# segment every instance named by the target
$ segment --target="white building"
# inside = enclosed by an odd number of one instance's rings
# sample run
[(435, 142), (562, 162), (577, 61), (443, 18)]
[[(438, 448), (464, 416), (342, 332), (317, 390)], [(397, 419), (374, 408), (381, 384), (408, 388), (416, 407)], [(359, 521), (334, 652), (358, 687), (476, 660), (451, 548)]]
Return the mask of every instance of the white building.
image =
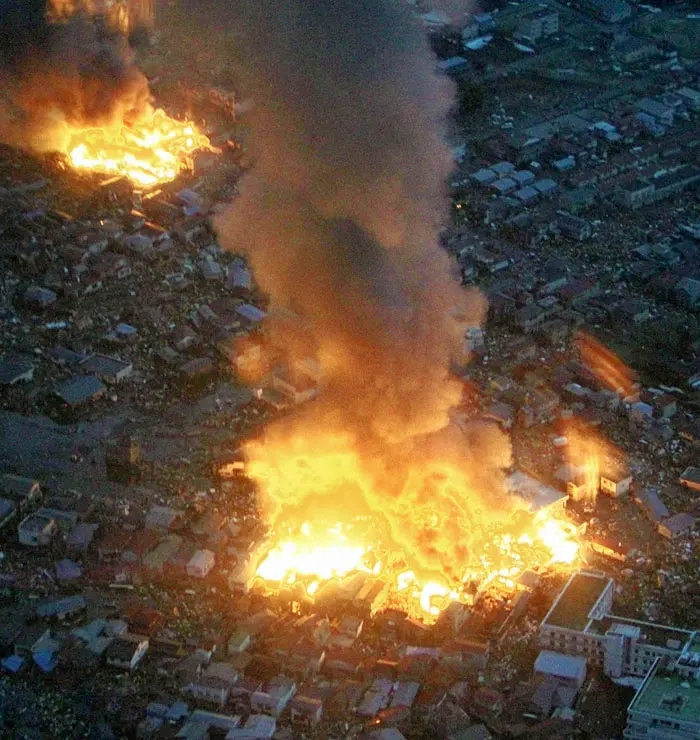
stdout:
[(689, 679), (677, 670), (671, 662), (657, 659), (628, 707), (628, 722), (623, 734), (626, 740), (693, 740), (700, 737), (700, 682), (697, 678)]
[(603, 669), (604, 673), (612, 678), (645, 676), (657, 658), (678, 659), (694, 638), (695, 632), (612, 615), (614, 580), (601, 572), (582, 571), (573, 574), (540, 625), (540, 646), (545, 649), (586, 658), (590, 665)]
[(267, 684), (260, 690), (254, 692), (251, 698), (251, 708), (253, 711), (269, 715), (273, 717), (279, 717), (296, 692), (296, 686), (295, 682), (284, 677), (278, 677)]
[(610, 472), (602, 472), (600, 476), (600, 491), (614, 497), (619, 497), (629, 492), (633, 479), (631, 475), (625, 473), (621, 474), (617, 474)]
[(187, 564), (186, 571), (189, 576), (197, 578), (205, 578), (213, 568), (215, 564), (215, 554), (209, 550), (203, 549), (196, 552)]

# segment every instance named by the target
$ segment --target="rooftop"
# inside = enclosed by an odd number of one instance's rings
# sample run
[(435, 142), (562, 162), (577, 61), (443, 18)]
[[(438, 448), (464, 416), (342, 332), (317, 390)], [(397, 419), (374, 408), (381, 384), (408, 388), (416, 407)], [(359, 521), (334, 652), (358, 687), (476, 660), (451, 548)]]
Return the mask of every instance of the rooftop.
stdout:
[(578, 679), (586, 676), (586, 659), (579, 656), (573, 656), (555, 652), (543, 650), (539, 654), (534, 667), (535, 672), (550, 674), (560, 678), (573, 679)]
[(56, 389), (56, 394), (67, 404), (71, 406), (77, 405), (104, 393), (105, 387), (101, 381), (95, 376), (91, 375), (85, 375), (83, 376), (75, 376), (59, 384)]
[(531, 510), (536, 511), (542, 510), (566, 498), (566, 494), (531, 477), (520, 471), (516, 471), (506, 478), (506, 485), (510, 492), (518, 496), (530, 505)]
[(660, 661), (653, 668), (638, 691), (629, 707), (629, 712), (645, 712), (660, 717), (697, 723), (697, 727), (700, 728), (700, 680), (689, 680), (678, 674), (669, 672)]
[[(602, 619), (591, 622), (590, 631), (599, 634), (605, 634), (611, 629), (621, 626), (639, 630), (640, 634), (638, 640), (647, 644), (665, 648), (680, 650), (687, 642), (692, 635), (688, 630), (656, 624), (611, 615)], [(675, 645), (676, 641), (681, 644), (677, 648)]]
[(39, 533), (44, 531), (54, 521), (52, 517), (46, 516), (36, 513), (37, 514), (32, 514), (25, 518), (19, 525), (19, 529), (24, 532), (34, 532)]
[(611, 581), (610, 577), (582, 572), (573, 575), (565, 588), (555, 602), (545, 620), (547, 624), (574, 630), (583, 630), (589, 622), (589, 614)]

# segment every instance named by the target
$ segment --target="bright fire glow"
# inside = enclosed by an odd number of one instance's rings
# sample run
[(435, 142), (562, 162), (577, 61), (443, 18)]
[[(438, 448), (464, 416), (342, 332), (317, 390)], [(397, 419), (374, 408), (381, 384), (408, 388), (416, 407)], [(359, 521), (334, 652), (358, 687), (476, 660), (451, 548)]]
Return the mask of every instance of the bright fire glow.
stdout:
[(131, 126), (120, 123), (98, 128), (72, 129), (69, 136), (66, 152), (72, 165), (76, 168), (105, 174), (125, 176), (140, 186), (152, 186), (173, 180), (187, 164), (187, 158), (197, 150), (210, 148), (207, 138), (200, 133), (193, 123), (179, 121), (170, 117), (162, 110), (153, 110)]
[[(325, 536), (313, 539), (310, 525), (306, 522), (302, 527), (298, 539), (283, 541), (271, 551), (255, 572), (265, 580), (283, 583), (293, 583), (301, 576), (312, 576), (316, 579), (325, 580), (344, 575), (359, 568), (362, 558), (366, 551), (364, 547), (350, 542), (338, 527), (329, 529)], [(306, 589), (311, 594), (318, 590), (319, 584), (317, 580)]]
[(551, 563), (561, 563), (570, 564), (574, 562), (578, 554), (579, 548), (578, 544), (572, 537), (572, 533), (560, 522), (554, 519), (548, 519), (539, 528), (537, 532), (538, 537), (542, 542), (551, 552)]
[(303, 582), (307, 595), (313, 598), (324, 581), (358, 572), (379, 575), (390, 583), (395, 594), (408, 595), (409, 608), (413, 605), (412, 613), (428, 621), (433, 621), (450, 601), (465, 601), (466, 597), (460, 592), (461, 586), (475, 580), (482, 588), (513, 590), (519, 576), (527, 569), (566, 568), (576, 562), (579, 551), (575, 527), (556, 518), (536, 516), (531, 520), (528, 532), (516, 536), (502, 531), (484, 542), (484, 551), (464, 575), (462, 584), (449, 584), (433, 580), (421, 582), (412, 569), (393, 572), (378, 561), (373, 569), (367, 566), (366, 558), (375, 548), (357, 544), (358, 535), (339, 524), (316, 533), (311, 524), (306, 521), (296, 532), (273, 547), (257, 569), (256, 574), (270, 585)]

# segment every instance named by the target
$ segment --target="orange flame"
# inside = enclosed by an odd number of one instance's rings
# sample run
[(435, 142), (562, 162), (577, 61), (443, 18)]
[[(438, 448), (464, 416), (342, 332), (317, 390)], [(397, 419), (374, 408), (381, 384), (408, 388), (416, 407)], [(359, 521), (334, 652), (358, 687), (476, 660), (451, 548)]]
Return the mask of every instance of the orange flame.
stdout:
[(625, 397), (633, 396), (635, 392), (635, 384), (637, 380), (635, 373), (607, 347), (590, 335), (579, 331), (576, 342), (583, 364), (597, 379), (603, 386)]
[(99, 128), (69, 128), (65, 152), (74, 168), (112, 175), (122, 175), (142, 186), (152, 186), (173, 180), (188, 164), (188, 159), (197, 149), (210, 149), (208, 141), (191, 122), (182, 122), (170, 117), (162, 110), (152, 110), (131, 126), (120, 122)]
[(403, 595), (402, 604), (416, 617), (431, 623), (451, 601), (468, 601), (461, 588), (474, 579), (484, 588), (513, 590), (520, 575), (529, 568), (566, 568), (577, 561), (579, 550), (575, 527), (560, 520), (539, 514), (530, 521), (530, 531), (519, 536), (503, 531), (484, 541), (484, 551), (463, 576), (462, 583), (450, 587), (447, 580), (420, 580), (412, 570), (402, 570), (394, 574), (389, 567), (378, 561), (373, 569), (368, 568), (366, 557), (375, 547), (359, 544), (361, 536), (339, 523), (328, 529), (317, 531), (307, 522), (276, 544), (257, 568), (256, 574), (271, 586), (304, 582), (307, 595), (313, 598), (323, 582), (357, 572), (379, 575), (393, 584), (391, 591), (396, 595)]

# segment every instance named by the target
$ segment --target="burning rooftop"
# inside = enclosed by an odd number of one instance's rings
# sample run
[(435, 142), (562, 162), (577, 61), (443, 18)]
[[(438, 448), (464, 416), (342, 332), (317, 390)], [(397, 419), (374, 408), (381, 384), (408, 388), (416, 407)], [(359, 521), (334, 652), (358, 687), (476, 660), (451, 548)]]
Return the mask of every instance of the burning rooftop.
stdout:
[(138, 67), (129, 37), (129, 11), (149, 3), (114, 2), (110, 3), (87, 0), (31, 0), (27, 2), (9, 0), (3, 7), (2, 25), (5, 30), (0, 41), (0, 81), (4, 92), (0, 107), (0, 140), (7, 144), (37, 151), (63, 153), (72, 167), (106, 174), (126, 176), (139, 186), (151, 186), (174, 179), (196, 149), (209, 148), (209, 143), (192, 122), (175, 120), (152, 105), (148, 80)]
[(345, 526), (339, 522), (326, 527), (305, 522), (297, 529), (292, 528), (274, 535), (260, 554), (255, 576), (263, 581), (266, 589), (278, 590), (291, 587), (311, 601), (326, 595), (327, 583), (341, 583), (358, 575), (364, 575), (363, 582), (380, 582), (390, 604), (399, 606), (414, 616), (428, 622), (433, 622), (451, 601), (470, 603), (476, 591), (512, 593), (520, 576), (527, 570), (559, 569), (567, 571), (578, 559), (579, 548), (574, 527), (563, 520), (541, 512), (520, 517), (517, 523), (484, 532), (481, 547), (474, 555), (461, 577), (451, 581), (446, 578), (418, 578), (411, 568), (411, 557), (396, 549), (393, 543), (384, 539), (376, 521), (356, 519)]
[(170, 117), (162, 110), (150, 110), (137, 122), (130, 125), (120, 122), (102, 127), (82, 128), (71, 128), (66, 138), (65, 153), (72, 166), (81, 170), (89, 170), (100, 173), (126, 176), (135, 183), (142, 186), (152, 186), (172, 180), (188, 165), (188, 159), (197, 149), (210, 149), (208, 139), (199, 132), (194, 124), (186, 121), (182, 122)]

